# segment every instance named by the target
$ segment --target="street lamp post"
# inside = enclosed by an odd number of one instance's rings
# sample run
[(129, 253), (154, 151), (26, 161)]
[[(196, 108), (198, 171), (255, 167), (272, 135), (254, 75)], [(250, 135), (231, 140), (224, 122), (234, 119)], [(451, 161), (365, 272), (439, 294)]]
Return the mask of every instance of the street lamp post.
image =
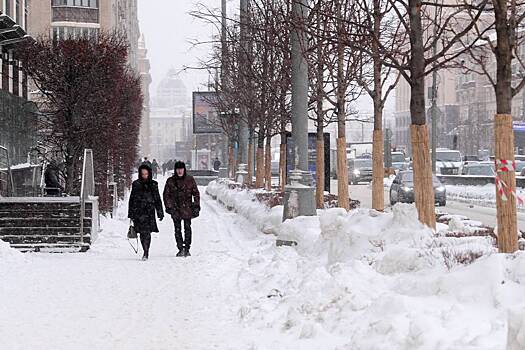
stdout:
[[(294, 26), (291, 37), (292, 85), (292, 138), (294, 146), (294, 168), (289, 177), (291, 182), (285, 188), (283, 220), (300, 216), (316, 216), (315, 188), (311, 186), (312, 177), (308, 170), (308, 64), (304, 52), (306, 44), (305, 22), (306, 20), (307, 0), (293, 0), (293, 22)], [(280, 236), (276, 244), (293, 244), (293, 237)]]
[[(249, 44), (247, 38), (247, 25), (249, 4), (249, 0), (240, 0), (240, 15), (241, 49), (241, 58), (240, 63), (243, 65), (249, 65), (248, 58)], [(248, 110), (244, 104), (241, 108), (241, 116), (239, 134), (239, 146), (238, 150), (239, 154), (239, 160), (240, 164), (248, 164), (248, 145), (249, 133), (247, 120), (248, 116)]]

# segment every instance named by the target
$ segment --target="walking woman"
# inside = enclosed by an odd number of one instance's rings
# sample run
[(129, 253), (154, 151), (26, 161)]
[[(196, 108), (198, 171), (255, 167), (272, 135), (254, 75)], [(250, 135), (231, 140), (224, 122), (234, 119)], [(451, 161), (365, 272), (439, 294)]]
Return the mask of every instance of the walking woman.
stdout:
[(132, 220), (136, 232), (140, 234), (140, 238), (144, 253), (142, 260), (148, 260), (152, 232), (159, 232), (155, 217), (155, 211), (162, 222), (164, 216), (162, 203), (158, 188), (158, 183), (152, 179), (152, 170), (147, 164), (142, 164), (139, 168), (139, 179), (135, 180), (132, 185), (132, 189), (129, 201), (128, 217)]

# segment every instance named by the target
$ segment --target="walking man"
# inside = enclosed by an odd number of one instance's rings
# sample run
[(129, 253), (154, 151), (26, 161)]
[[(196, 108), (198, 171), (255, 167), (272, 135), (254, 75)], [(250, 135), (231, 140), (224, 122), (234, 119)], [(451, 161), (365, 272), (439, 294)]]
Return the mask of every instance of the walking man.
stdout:
[(213, 164), (213, 168), (215, 171), (219, 171), (219, 169), (221, 165), (221, 163), (218, 157), (216, 157), (214, 162)]
[(148, 157), (144, 157), (144, 159), (142, 163), (141, 164), (141, 165), (145, 165), (149, 167), (151, 170), (152, 168), (152, 164), (148, 159)]
[(157, 176), (159, 169), (159, 165), (157, 161), (155, 160), (157, 159), (153, 159), (152, 166), (153, 178), (156, 179), (157, 177)]
[[(176, 256), (179, 257), (186, 257), (190, 256), (190, 249), (192, 241), (191, 219), (199, 216), (200, 206), (200, 194), (194, 178), (186, 173), (186, 167), (183, 162), (179, 161), (175, 163), (175, 174), (168, 179), (165, 186), (163, 195), (166, 212), (170, 214), (174, 222), (176, 243), (179, 251)], [(184, 224), (184, 238), (182, 234), (182, 221)]]

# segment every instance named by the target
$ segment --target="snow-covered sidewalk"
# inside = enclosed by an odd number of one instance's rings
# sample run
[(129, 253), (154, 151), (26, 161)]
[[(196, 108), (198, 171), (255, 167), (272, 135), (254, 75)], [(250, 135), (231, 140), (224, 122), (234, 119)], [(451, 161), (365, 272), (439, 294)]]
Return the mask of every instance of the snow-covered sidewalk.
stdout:
[(7, 244), (0, 242), (0, 348), (5, 349), (182, 349), (248, 349), (252, 343), (265, 344), (267, 339), (260, 332), (244, 329), (239, 322), (239, 310), (235, 296), (238, 292), (238, 273), (253, 249), (262, 245), (272, 245), (271, 241), (260, 236), (248, 225), (240, 228), (235, 215), (228, 213), (208, 197), (203, 195), (202, 216), (193, 222), (194, 240), (191, 258), (175, 258), (176, 249), (173, 234), (173, 224), (169, 218), (160, 223), (160, 233), (153, 238), (149, 262), (143, 262), (131, 250), (126, 239), (127, 221), (102, 219), (103, 231), (91, 250), (84, 254), (22, 254), (9, 248)]

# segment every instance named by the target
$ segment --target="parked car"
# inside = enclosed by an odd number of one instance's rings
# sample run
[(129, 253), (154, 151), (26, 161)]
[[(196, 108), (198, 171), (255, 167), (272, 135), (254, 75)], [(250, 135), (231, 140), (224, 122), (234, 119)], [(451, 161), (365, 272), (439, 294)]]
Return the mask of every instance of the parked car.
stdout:
[(349, 182), (354, 185), (360, 182), (372, 182), (372, 158), (355, 158), (353, 159), (349, 159)]
[(473, 163), (465, 164), (463, 168), (462, 175), (466, 175), (487, 176), (494, 176), (495, 174), (495, 170), (494, 163), (490, 162), (475, 162), (477, 163)]
[(458, 175), (462, 173), (463, 162), (462, 159), (463, 159), (460, 152), (456, 150), (444, 149), (436, 149), (436, 169), (439, 174), (446, 175)]
[(525, 161), (521, 160), (516, 160), (516, 169), (515, 167), (516, 176), (522, 176), (525, 170)]
[(463, 158), (464, 162), (479, 162), (480, 160), (478, 156), (476, 155), (465, 155)]
[(398, 171), (407, 170), (409, 169), (409, 163), (406, 159), (405, 154), (402, 152), (393, 152), (391, 153), (392, 161), (392, 168), (393, 168)]
[[(390, 190), (390, 200), (391, 206), (399, 202), (406, 203), (414, 203), (414, 192), (413, 171), (400, 171), (392, 183)], [(435, 196), (435, 202), (442, 206), (446, 206), (446, 189), (443, 185), (435, 175), (433, 175), (433, 184)]]

